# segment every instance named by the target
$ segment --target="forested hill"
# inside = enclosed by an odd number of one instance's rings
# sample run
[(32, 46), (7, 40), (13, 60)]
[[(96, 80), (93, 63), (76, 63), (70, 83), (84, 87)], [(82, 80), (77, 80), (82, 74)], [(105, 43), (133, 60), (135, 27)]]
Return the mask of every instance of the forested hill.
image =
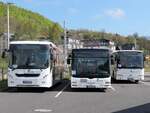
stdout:
[[(38, 38), (44, 37), (54, 41), (59, 40), (62, 30), (61, 26), (57, 23), (53, 22), (50, 20), (44, 17), (37, 13), (35, 13), (31, 11), (18, 7), (14, 5), (10, 5), (10, 32), (14, 34), (15, 34), (15, 39), (20, 40), (38, 40)], [(7, 31), (7, 5), (1, 2), (0, 3), (0, 33), (8, 32)]]
[[(12, 39), (19, 40), (38, 40), (42, 37), (43, 38), (48, 39), (54, 42), (57, 42), (61, 41), (61, 37), (63, 29), (62, 28), (59, 24), (52, 21), (48, 19), (37, 13), (18, 7), (15, 5), (10, 5), (10, 33), (12, 33), (14, 34), (14, 38)], [(99, 32), (86, 30), (69, 30), (69, 34), (68, 34), (70, 38), (84, 39), (88, 39), (103, 38), (111, 40), (118, 44), (129, 43), (134, 43), (136, 38), (136, 42), (140, 49), (147, 51), (150, 53), (150, 40), (149, 40), (144, 37), (138, 36), (137, 32), (133, 34), (128, 36), (122, 36), (118, 34), (108, 33), (104, 31)], [(7, 32), (7, 5), (1, 2), (0, 3), (0, 34), (3, 33)]]

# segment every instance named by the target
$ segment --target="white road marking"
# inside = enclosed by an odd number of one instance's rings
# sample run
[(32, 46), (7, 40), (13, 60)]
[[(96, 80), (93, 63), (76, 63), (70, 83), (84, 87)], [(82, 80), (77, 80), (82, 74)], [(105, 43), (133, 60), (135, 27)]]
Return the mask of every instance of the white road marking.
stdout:
[(150, 86), (150, 83), (145, 82), (141, 81), (139, 82), (145, 85)]
[(58, 98), (62, 93), (70, 84), (69, 82), (62, 90), (55, 95), (55, 98)]
[(116, 91), (116, 89), (112, 86), (109, 88), (112, 89), (114, 91)]
[(33, 111), (38, 112), (44, 113), (51, 112), (53, 111), (49, 109), (36, 109)]

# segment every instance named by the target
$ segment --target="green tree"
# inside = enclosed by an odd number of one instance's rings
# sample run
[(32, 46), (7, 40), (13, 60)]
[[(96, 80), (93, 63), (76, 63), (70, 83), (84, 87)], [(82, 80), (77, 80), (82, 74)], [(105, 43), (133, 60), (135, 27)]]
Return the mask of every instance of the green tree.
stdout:
[(60, 27), (58, 23), (54, 23), (49, 29), (49, 39), (53, 41), (54, 42), (60, 41), (61, 39), (60, 34), (61, 36), (62, 29), (61, 31)]

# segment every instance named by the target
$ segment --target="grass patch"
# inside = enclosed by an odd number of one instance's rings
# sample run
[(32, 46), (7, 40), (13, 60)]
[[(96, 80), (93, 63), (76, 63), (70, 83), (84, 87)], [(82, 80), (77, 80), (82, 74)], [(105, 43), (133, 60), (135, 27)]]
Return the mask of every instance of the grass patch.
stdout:
[(7, 80), (1, 80), (0, 83), (0, 90), (2, 90), (6, 88), (7, 88)]
[(65, 74), (63, 79), (70, 80), (71, 78), (71, 77), (70, 73), (67, 73)]
[(150, 72), (150, 62), (146, 62), (144, 67), (145, 71), (146, 72)]
[(6, 58), (4, 59), (0, 58), (0, 68), (3, 69), (1, 68), (6, 69), (7, 69), (8, 65), (8, 59)]
[(145, 67), (144, 70), (145, 68), (145, 72), (150, 72), (150, 67)]
[(71, 78), (71, 70), (70, 72), (71, 68), (72, 67), (68, 67), (65, 71), (63, 77), (63, 79), (68, 80), (72, 79)]

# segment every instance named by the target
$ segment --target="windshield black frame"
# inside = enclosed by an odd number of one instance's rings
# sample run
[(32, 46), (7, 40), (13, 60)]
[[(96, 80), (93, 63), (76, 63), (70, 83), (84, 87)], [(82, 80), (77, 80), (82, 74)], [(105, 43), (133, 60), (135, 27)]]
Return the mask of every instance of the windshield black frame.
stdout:
[(49, 45), (43, 44), (11, 44), (10, 47), (10, 57), (9, 68), (22, 69), (44, 69), (48, 68), (50, 61), (50, 49)]
[[(95, 50), (95, 52), (93, 48), (93, 51), (88, 50), (86, 51), (82, 50), (84, 51), (78, 52), (76, 51), (72, 53), (72, 70), (75, 70), (76, 72), (76, 74), (72, 75), (73, 77), (88, 78), (105, 78), (110, 76), (110, 58), (109, 51)], [(80, 71), (82, 69), (84, 70), (82, 74)], [(81, 62), (80, 64), (78, 63)], [(99, 54), (100, 53), (102, 54)], [(91, 68), (93, 69), (90, 69)]]
[(128, 51), (124, 52), (118, 52), (117, 57), (116, 55), (117, 59), (117, 68), (121, 68), (119, 69), (124, 68), (129, 68), (133, 69), (133, 68), (137, 69), (141, 69), (144, 68), (144, 57), (142, 52), (132, 51)]

